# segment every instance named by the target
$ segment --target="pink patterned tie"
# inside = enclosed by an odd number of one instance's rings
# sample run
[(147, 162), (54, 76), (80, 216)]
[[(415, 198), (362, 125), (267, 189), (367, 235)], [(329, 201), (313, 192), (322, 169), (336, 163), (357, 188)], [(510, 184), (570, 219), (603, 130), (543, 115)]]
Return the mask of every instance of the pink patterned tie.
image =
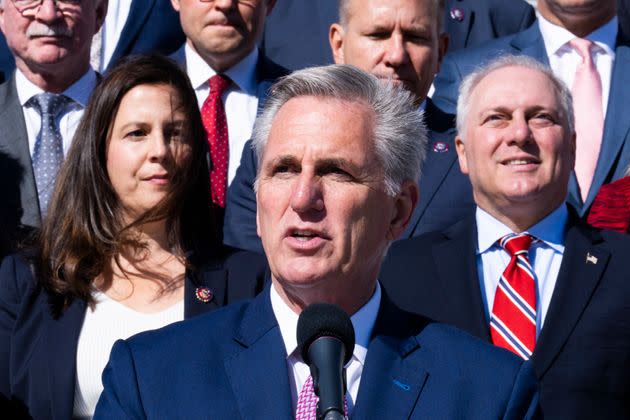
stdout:
[(592, 60), (591, 51), (595, 44), (590, 40), (579, 38), (575, 38), (568, 43), (582, 58), (582, 62), (577, 66), (572, 89), (577, 139), (576, 144), (576, 161), (575, 170), (583, 202), (587, 198), (594, 174), (601, 145), (604, 122), (602, 106), (602, 85), (600, 76)]
[(230, 85), (230, 79), (222, 75), (218, 74), (213, 76), (209, 79), (210, 92), (201, 109), (202, 120), (206, 131), (212, 163), (212, 169), (210, 173), (210, 177), (212, 192), (212, 201), (223, 209), (225, 206), (225, 196), (227, 184), (227, 179), (229, 151), (227, 120), (221, 97), (224, 92)]
[[(296, 411), (296, 420), (316, 420), (316, 409), (319, 397), (315, 396), (312, 376), (309, 376), (303, 385), (299, 394)], [(348, 417), (347, 396), (344, 400), (344, 406), (345, 416)]]

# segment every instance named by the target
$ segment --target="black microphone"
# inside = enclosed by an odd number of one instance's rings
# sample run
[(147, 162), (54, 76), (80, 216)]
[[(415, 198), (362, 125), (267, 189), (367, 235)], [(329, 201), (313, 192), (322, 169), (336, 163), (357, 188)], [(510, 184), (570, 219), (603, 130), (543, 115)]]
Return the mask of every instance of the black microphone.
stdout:
[(320, 397), (317, 407), (317, 419), (332, 420), (345, 419), (344, 400), (346, 389), (346, 382), (344, 365), (351, 359), (355, 343), (355, 336), (354, 329), (348, 315), (336, 305), (321, 303), (310, 305), (303, 310), (299, 317), (297, 327), (297, 341), (303, 360), (309, 365), (313, 382), (315, 394)]

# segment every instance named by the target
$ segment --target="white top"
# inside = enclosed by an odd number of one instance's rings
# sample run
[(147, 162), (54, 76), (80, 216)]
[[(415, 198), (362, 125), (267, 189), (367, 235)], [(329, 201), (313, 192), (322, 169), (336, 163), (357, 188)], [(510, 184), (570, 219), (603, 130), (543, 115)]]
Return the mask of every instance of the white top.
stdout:
[[(555, 75), (565, 82), (568, 87), (572, 87), (576, 69), (582, 60), (578, 53), (567, 43), (577, 37), (567, 30), (550, 22), (538, 13), (538, 23), (544, 42), (550, 65)], [(602, 105), (603, 115), (606, 115), (612, 72), (615, 56), (615, 47), (618, 29), (618, 17), (614, 18), (584, 38), (594, 42), (597, 46), (590, 51), (602, 82)]]
[(102, 72), (106, 69), (109, 64), (121, 37), (121, 34), (129, 16), (132, 0), (108, 0), (107, 14), (104, 22), (100, 30), (100, 53), (98, 57), (98, 64), (97, 71)]
[[(222, 96), (222, 100), (225, 108), (228, 130), (229, 151), (228, 174), (228, 185), (231, 183), (239, 166), (244, 145), (251, 137), (253, 127), (257, 114), (258, 101), (257, 92), (256, 68), (258, 60), (258, 51), (255, 47), (250, 54), (223, 74), (229, 77), (233, 82)], [(209, 94), (209, 88), (208, 79), (217, 74), (187, 42), (185, 48), (185, 55), (187, 72), (197, 97), (199, 107), (202, 107)]]
[[(359, 389), (360, 381), (370, 339), (380, 305), (381, 295), (380, 286), (377, 282), (375, 291), (369, 301), (350, 318), (355, 331), (355, 345), (353, 355), (350, 361), (345, 365), (347, 378), (347, 393), (348, 415), (350, 416), (355, 405)], [(310, 370), (308, 366), (302, 359), (297, 350), (297, 340), (296, 336), (297, 324), (299, 316), (289, 308), (276, 291), (274, 284), (270, 293), (272, 308), (279, 325), (280, 330), (287, 352), (287, 365), (291, 387), (293, 407), (293, 412), (295, 413), (299, 393), (304, 383), (310, 375)]]
[(75, 386), (73, 416), (80, 419), (87, 419), (92, 418), (98, 400), (103, 389), (101, 375), (108, 361), (110, 352), (114, 342), (120, 339), (126, 339), (140, 332), (159, 328), (184, 319), (184, 299), (164, 310), (156, 313), (144, 313), (138, 312), (112, 299), (103, 293), (97, 292), (94, 297), (97, 303), (93, 311), (88, 307), (78, 340), (76, 366), (76, 382)]
[[(64, 110), (60, 112), (56, 119), (62, 137), (64, 157), (70, 146), (72, 140), (90, 96), (96, 85), (97, 81), (95, 72), (91, 68), (80, 79), (62, 93), (74, 101), (68, 104)], [(33, 96), (44, 92), (43, 90), (28, 80), (18, 68), (15, 73), (17, 92), (24, 116), (28, 136), (30, 153), (32, 158), (34, 152), (36, 139), (41, 127), (41, 117), (34, 105), (27, 105), (27, 103)]]
[[(537, 289), (536, 328), (538, 335), (543, 325), (559, 272), (565, 247), (565, 240), (568, 211), (565, 205), (563, 205), (526, 231), (541, 241), (533, 242), (529, 251), (529, 259), (535, 273)], [(477, 232), (478, 236), (477, 261), (478, 273), (482, 295), (482, 299), (485, 305), (487, 319), (489, 320), (499, 279), (511, 259), (510, 254), (496, 243), (500, 238), (512, 232), (512, 230), (483, 210), (477, 207), (476, 214)]]

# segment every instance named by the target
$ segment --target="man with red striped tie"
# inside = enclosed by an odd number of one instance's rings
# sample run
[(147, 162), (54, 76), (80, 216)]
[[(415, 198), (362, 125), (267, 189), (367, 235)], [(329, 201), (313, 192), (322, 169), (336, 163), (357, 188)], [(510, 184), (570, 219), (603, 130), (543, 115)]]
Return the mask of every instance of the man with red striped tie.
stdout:
[(627, 418), (630, 414), (630, 377), (627, 373), (630, 363), (630, 258), (630, 238), (613, 232), (598, 231), (585, 225), (565, 202), (570, 174), (574, 167), (576, 145), (571, 93), (549, 68), (528, 57), (505, 56), (489, 63), (464, 79), (458, 101), (456, 145), (461, 169), (470, 179), (477, 208), (474, 215), (440, 232), (431, 233), (393, 245), (380, 276), (384, 288), (399, 306), (456, 326), (532, 361), (541, 386), (541, 406), (545, 418)]

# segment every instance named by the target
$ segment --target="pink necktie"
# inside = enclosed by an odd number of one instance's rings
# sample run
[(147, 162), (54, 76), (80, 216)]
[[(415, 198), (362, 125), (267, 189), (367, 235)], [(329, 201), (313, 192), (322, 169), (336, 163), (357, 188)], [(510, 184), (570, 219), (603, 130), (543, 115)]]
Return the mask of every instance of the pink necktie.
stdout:
[[(319, 397), (315, 396), (312, 376), (309, 376), (303, 385), (299, 394), (296, 411), (296, 420), (316, 420), (316, 409)], [(347, 417), (348, 410), (347, 403), (347, 396), (344, 400), (344, 406), (345, 416)]]
[(576, 144), (576, 160), (575, 171), (583, 201), (585, 201), (591, 185), (599, 154), (601, 145), (604, 121), (602, 106), (602, 85), (600, 76), (593, 62), (591, 55), (591, 50), (594, 45), (592, 41), (586, 39), (576, 38), (568, 43), (582, 58), (582, 62), (577, 66), (572, 91), (577, 139)]
[(221, 96), (230, 84), (230, 80), (225, 76), (217, 74), (213, 76), (209, 79), (210, 92), (201, 109), (202, 120), (206, 131), (210, 152), (212, 164), (212, 169), (210, 173), (210, 177), (212, 192), (212, 201), (223, 209), (225, 206), (225, 196), (227, 184), (227, 177), (229, 153), (228, 132), (225, 110), (221, 100)]
[(510, 350), (525, 359), (529, 359), (534, 350), (536, 338), (536, 292), (535, 275), (528, 258), (528, 253), (533, 237), (525, 233), (517, 235), (505, 235), (498, 243), (511, 255), (511, 260), (502, 275), (497, 288), (492, 309), (490, 327), (492, 342), (496, 345)]

